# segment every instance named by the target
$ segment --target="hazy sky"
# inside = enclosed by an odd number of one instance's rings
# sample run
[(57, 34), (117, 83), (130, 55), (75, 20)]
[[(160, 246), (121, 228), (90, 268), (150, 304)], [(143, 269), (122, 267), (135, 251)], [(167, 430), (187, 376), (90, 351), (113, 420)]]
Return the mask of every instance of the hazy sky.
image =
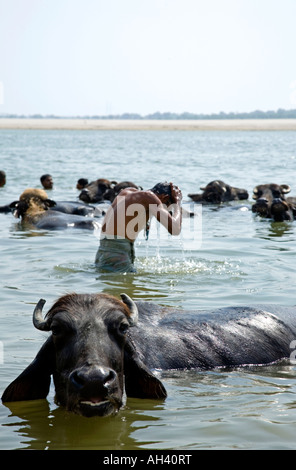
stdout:
[(290, 109), (296, 109), (296, 0), (0, 0), (0, 113), (75, 115), (138, 113), (144, 115), (158, 111), (205, 113), (240, 111)]

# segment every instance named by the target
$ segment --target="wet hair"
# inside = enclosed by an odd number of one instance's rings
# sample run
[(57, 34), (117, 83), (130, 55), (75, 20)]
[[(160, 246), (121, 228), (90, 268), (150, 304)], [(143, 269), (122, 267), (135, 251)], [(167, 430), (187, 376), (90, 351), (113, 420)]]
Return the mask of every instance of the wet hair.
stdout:
[(1, 170), (0, 173), (0, 187), (5, 185), (6, 183), (6, 174), (5, 172)]
[(153, 192), (158, 195), (166, 195), (171, 196), (171, 187), (169, 183), (165, 182), (166, 183), (159, 183), (154, 186), (151, 190)]
[(40, 177), (40, 181), (42, 182), (47, 178), (52, 176), (49, 174), (45, 174)]

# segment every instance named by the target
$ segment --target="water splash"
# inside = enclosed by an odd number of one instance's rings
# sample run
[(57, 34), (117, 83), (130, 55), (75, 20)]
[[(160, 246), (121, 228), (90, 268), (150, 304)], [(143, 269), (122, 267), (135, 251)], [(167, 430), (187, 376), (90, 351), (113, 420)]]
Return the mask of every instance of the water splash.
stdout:
[(190, 275), (194, 274), (207, 275), (227, 275), (233, 277), (239, 277), (245, 274), (241, 271), (239, 263), (224, 260), (222, 261), (210, 261), (205, 259), (183, 258), (176, 258), (170, 259), (166, 257), (163, 257), (158, 254), (153, 257), (137, 257), (137, 269), (138, 273), (143, 273), (147, 272), (157, 274), (173, 274), (177, 276), (182, 275)]

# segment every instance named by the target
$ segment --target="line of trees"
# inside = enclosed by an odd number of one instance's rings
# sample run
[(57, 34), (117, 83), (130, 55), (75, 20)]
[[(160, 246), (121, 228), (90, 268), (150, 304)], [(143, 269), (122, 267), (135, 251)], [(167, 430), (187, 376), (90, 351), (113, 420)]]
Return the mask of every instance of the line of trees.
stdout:
[(70, 118), (75, 119), (111, 119), (134, 120), (204, 120), (217, 119), (221, 120), (228, 119), (296, 119), (296, 109), (289, 110), (279, 109), (276, 111), (265, 111), (257, 110), (250, 112), (232, 112), (228, 113), (222, 112), (210, 114), (198, 114), (186, 112), (182, 113), (162, 112), (157, 112), (150, 114), (144, 116), (136, 113), (125, 113), (118, 115), (104, 115), (64, 116), (34, 114), (32, 115), (0, 114), (0, 118), (21, 118), (40, 119), (44, 118), (49, 119)]

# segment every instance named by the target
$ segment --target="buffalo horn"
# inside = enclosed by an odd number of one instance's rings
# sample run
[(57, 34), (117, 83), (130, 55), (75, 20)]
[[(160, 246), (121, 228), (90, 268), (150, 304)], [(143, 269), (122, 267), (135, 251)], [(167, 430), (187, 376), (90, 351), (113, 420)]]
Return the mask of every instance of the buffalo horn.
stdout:
[(137, 324), (138, 320), (138, 309), (135, 303), (129, 296), (125, 294), (121, 294), (121, 298), (122, 300), (129, 309), (130, 311), (130, 317), (128, 318), (130, 326), (134, 326)]
[(281, 189), (284, 194), (286, 194), (290, 192), (291, 191), (291, 187), (288, 185), (281, 185)]
[(33, 314), (33, 323), (36, 328), (43, 331), (49, 331), (49, 327), (48, 322), (43, 319), (42, 314), (42, 310), (44, 305), (46, 301), (44, 299), (40, 299), (35, 308)]
[(253, 190), (253, 199), (257, 199), (258, 197), (258, 190), (257, 185)]

